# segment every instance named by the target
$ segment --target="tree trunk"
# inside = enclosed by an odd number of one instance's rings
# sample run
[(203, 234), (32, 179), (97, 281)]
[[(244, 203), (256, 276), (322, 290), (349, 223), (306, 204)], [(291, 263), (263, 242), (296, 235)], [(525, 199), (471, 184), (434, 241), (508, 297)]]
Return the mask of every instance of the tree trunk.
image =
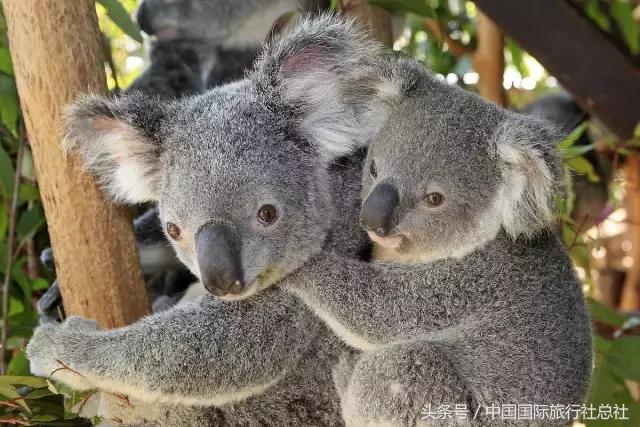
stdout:
[(8, 25), (8, 34), (22, 110), (34, 157), (35, 167), (55, 256), (56, 268), (66, 312), (96, 319), (102, 327), (116, 327), (131, 323), (148, 312), (148, 302), (138, 260), (138, 256), (130, 217), (124, 208), (106, 203), (92, 178), (86, 173), (81, 174), (77, 158), (66, 158), (60, 148), (61, 113), (65, 105), (81, 92), (103, 93), (106, 88), (100, 34), (93, 0), (3, 0), (3, 6)]
[(503, 85), (503, 75), (505, 63), (504, 56), (504, 35), (498, 26), (486, 15), (478, 10), (477, 19), (477, 47), (472, 57), (473, 67), (477, 71), (479, 76), (478, 89), (480, 96), (501, 106), (506, 106), (506, 97)]
[(632, 263), (627, 272), (622, 291), (620, 303), (620, 309), (626, 311), (636, 311), (640, 310), (640, 154), (631, 154), (624, 165), (626, 187), (625, 187), (627, 206), (627, 219), (629, 228), (627, 234), (631, 243), (631, 249), (628, 255), (631, 257)]
[(353, 17), (364, 25), (367, 30), (371, 33), (372, 37), (382, 43), (387, 47), (392, 47), (393, 43), (393, 34), (391, 22), (391, 16), (390, 12), (376, 6), (367, 5), (365, 0), (338, 0), (338, 9), (346, 16)]

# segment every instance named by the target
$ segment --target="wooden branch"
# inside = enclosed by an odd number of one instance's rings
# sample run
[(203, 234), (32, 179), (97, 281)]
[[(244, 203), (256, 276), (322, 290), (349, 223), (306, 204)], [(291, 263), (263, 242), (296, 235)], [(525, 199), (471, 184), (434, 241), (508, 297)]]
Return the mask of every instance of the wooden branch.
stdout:
[(449, 51), (454, 57), (459, 58), (466, 54), (472, 54), (475, 50), (470, 46), (466, 45), (459, 40), (453, 39), (445, 27), (442, 23), (432, 18), (425, 18), (424, 23), (434, 37), (441, 41), (445, 42), (447, 44)]
[(503, 84), (503, 76), (505, 64), (504, 53), (504, 34), (496, 24), (486, 15), (478, 10), (477, 19), (477, 46), (472, 56), (473, 67), (479, 76), (478, 89), (479, 94), (484, 98), (501, 106), (506, 106), (506, 95)]
[(640, 155), (634, 153), (628, 157), (624, 165), (625, 178), (626, 182), (625, 190), (626, 194), (627, 220), (629, 221), (627, 235), (632, 244), (629, 255), (633, 261), (633, 263), (628, 270), (624, 282), (620, 302), (620, 309), (626, 311), (635, 311), (640, 310)]
[(391, 22), (391, 13), (377, 6), (368, 5), (365, 0), (338, 0), (338, 8), (343, 15), (354, 17), (366, 27), (370, 32), (373, 38), (379, 41), (388, 47), (392, 47), (393, 43), (393, 34)]
[(81, 173), (76, 158), (65, 158), (59, 146), (62, 109), (81, 92), (105, 93), (106, 89), (101, 40), (93, 0), (3, 0), (3, 8), (7, 20), (10, 45), (22, 110), (34, 157), (36, 173), (47, 218), (60, 286), (67, 313), (95, 318), (104, 327), (121, 326), (132, 322), (148, 312), (148, 302), (140, 269), (131, 220), (125, 209), (106, 203), (92, 178), (87, 174)]
[(631, 136), (635, 127), (640, 120), (640, 108), (635, 108), (640, 98), (640, 72), (631, 59), (622, 52), (594, 25), (564, 0), (476, 0), (476, 5), (543, 65), (564, 87), (568, 89), (586, 111), (597, 117), (616, 134), (625, 139)]

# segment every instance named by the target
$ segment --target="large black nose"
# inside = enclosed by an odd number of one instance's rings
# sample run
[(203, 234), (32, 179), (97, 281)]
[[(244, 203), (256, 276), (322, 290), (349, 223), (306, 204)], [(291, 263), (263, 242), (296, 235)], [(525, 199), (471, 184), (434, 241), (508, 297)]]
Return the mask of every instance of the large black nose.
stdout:
[(399, 195), (397, 189), (393, 186), (383, 182), (375, 187), (364, 202), (361, 209), (360, 218), (361, 225), (368, 231), (372, 231), (379, 235), (384, 237), (389, 233), (391, 226), (389, 222), (391, 217), (399, 202)]
[(235, 233), (227, 225), (207, 224), (200, 228), (196, 235), (196, 256), (203, 284), (209, 292), (217, 296), (223, 296), (229, 294), (236, 295), (241, 293), (244, 287), (242, 280), (240, 261), (240, 243)]

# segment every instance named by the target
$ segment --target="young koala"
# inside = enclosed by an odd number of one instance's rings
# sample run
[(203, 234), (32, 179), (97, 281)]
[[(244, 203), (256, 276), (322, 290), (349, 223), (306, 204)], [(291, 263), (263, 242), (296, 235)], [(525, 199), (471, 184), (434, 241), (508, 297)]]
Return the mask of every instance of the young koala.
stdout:
[[(470, 93), (438, 81), (414, 60), (392, 59), (381, 63), (376, 78), (370, 79), (370, 101), (385, 124), (371, 142), (364, 172), (360, 222), (381, 249), (380, 256), (392, 262), (365, 263), (324, 252), (285, 279), (281, 285), (301, 299), (346, 343), (365, 352), (341, 370), (343, 413), (348, 426), (479, 425), (532, 425), (532, 420), (502, 418), (489, 410), (494, 405), (579, 405), (586, 395), (592, 364), (590, 322), (580, 285), (567, 252), (553, 231), (553, 204), (561, 169), (554, 145), (560, 137), (552, 126), (535, 118), (506, 111)], [(462, 414), (439, 417), (439, 405), (462, 405)], [(568, 425), (570, 420), (548, 416), (534, 425)]]
[[(358, 80), (347, 80), (373, 53), (352, 28), (327, 18), (306, 22), (267, 50), (249, 80), (216, 88), (201, 95), (164, 102), (137, 92), (112, 99), (91, 96), (75, 104), (67, 115), (67, 148), (80, 154), (88, 170), (93, 173), (111, 198), (132, 203), (157, 201), (161, 221), (178, 254), (212, 293), (234, 295), (238, 287), (263, 289), (297, 268), (323, 248), (350, 257), (363, 257), (370, 242), (357, 223), (363, 152), (343, 156), (359, 143), (341, 130), (370, 113), (359, 101)], [(350, 359), (353, 353), (294, 296), (274, 287), (247, 301), (226, 301), (207, 296), (150, 316), (128, 327), (106, 331), (99, 330), (94, 322), (73, 316), (60, 325), (40, 325), (26, 349), (33, 373), (57, 379), (79, 389), (95, 388), (129, 395), (135, 407), (125, 422), (130, 425), (302, 426), (338, 426), (343, 424), (331, 372), (340, 356)], [(335, 82), (319, 93), (304, 85), (311, 75)], [(148, 404), (157, 409), (155, 416), (139, 414)], [(342, 87), (354, 88), (349, 94), (336, 98)], [(344, 58), (360, 44), (361, 53)], [(353, 45), (343, 46), (343, 39), (352, 40)], [(328, 100), (333, 108), (324, 108)]]

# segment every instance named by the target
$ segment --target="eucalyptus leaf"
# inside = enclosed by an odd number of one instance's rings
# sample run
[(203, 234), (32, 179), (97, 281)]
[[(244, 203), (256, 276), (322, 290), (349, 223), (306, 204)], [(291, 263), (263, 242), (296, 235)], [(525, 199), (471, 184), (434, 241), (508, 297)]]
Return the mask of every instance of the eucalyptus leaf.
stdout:
[(38, 205), (29, 210), (23, 212), (18, 221), (17, 230), (18, 239), (22, 242), (37, 232), (43, 225), (45, 221), (41, 207)]
[(13, 187), (15, 171), (13, 166), (13, 162), (1, 144), (0, 145), (0, 191), (2, 191), (7, 199), (10, 199), (13, 191)]
[(15, 136), (17, 136), (17, 126), (19, 114), (19, 107), (18, 96), (15, 84), (15, 82), (12, 77), (0, 73), (0, 118), (3, 125)]
[(106, 9), (107, 14), (114, 23), (126, 34), (133, 39), (141, 43), (143, 42), (143, 40), (138, 25), (134, 22), (129, 13), (118, 0), (98, 0), (96, 1)]
[(5, 46), (0, 49), (0, 71), (8, 75), (13, 75), (13, 69), (12, 62), (9, 51)]
[(640, 24), (635, 21), (633, 14), (633, 8), (629, 1), (614, 0), (611, 6), (611, 13), (621, 31), (630, 50), (633, 55), (636, 55), (640, 53)]

